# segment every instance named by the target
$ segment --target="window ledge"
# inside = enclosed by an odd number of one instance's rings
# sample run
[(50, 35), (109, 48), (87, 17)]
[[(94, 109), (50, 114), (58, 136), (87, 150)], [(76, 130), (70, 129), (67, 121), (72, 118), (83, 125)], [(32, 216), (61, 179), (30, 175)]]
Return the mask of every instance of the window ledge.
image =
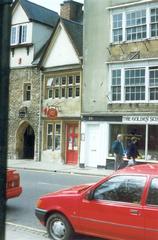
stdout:
[(19, 44), (11, 45), (10, 46), (11, 49), (18, 48), (29, 47), (33, 46), (33, 43), (23, 43)]

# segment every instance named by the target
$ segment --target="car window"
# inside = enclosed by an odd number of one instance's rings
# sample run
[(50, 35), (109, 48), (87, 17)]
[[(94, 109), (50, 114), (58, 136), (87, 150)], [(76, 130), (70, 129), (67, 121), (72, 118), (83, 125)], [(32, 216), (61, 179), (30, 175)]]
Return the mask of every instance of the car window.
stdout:
[(152, 179), (149, 189), (149, 190), (147, 198), (147, 204), (156, 205), (158, 206), (158, 178), (153, 178), (155, 179)]
[(98, 200), (108, 200), (122, 202), (136, 203), (140, 203), (141, 197), (146, 180), (146, 177), (140, 176), (115, 176), (101, 184), (101, 185), (97, 187), (94, 193), (94, 199)]

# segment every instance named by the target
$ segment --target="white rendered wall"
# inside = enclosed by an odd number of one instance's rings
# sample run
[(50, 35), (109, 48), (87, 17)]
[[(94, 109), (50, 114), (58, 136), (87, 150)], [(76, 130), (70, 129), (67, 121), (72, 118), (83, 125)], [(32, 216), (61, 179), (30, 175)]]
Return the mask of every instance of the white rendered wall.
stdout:
[(29, 22), (29, 20), (25, 12), (19, 3), (18, 5), (17, 3), (17, 6), (14, 10), (12, 16), (12, 20), (11, 24), (13, 25), (23, 23)]
[[(56, 36), (54, 36), (51, 44), (50, 45), (49, 49), (48, 48), (46, 59), (45, 57), (44, 67), (48, 68), (51, 67), (67, 65), (72, 64), (79, 64), (80, 62), (77, 54), (65, 30), (62, 25), (60, 25), (61, 27), (62, 28), (58, 29), (60, 31), (57, 31)], [(50, 49), (50, 51), (48, 50)]]

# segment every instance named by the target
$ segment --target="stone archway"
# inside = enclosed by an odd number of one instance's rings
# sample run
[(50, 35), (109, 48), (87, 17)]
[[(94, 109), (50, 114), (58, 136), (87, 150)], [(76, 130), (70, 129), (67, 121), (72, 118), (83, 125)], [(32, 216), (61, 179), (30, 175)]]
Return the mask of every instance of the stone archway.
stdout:
[(16, 138), (16, 157), (19, 159), (34, 159), (34, 155), (35, 141), (35, 136), (34, 131), (31, 125), (27, 122), (23, 122), (20, 126), (17, 131)]

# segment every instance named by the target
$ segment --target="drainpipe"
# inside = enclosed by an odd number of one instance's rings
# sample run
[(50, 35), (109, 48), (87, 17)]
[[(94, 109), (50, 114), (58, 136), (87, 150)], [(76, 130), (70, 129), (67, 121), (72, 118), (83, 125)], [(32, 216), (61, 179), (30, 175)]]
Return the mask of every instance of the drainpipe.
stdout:
[(42, 69), (39, 69), (40, 73), (40, 97), (39, 112), (39, 122), (38, 137), (39, 135), (38, 140), (38, 150), (39, 160), (37, 161), (41, 161), (42, 144), (42, 107), (43, 91), (43, 74), (41, 70)]
[(5, 239), (5, 231), (6, 209), (6, 181), (7, 173), (6, 175), (7, 163), (7, 153), (8, 137), (7, 139), (8, 133), (8, 116), (9, 94), (9, 67), (10, 45), (10, 38), (11, 16), (11, 8), (10, 4), (13, 2), (10, 0), (0, 0), (0, 55), (0, 239), (3, 240)]

